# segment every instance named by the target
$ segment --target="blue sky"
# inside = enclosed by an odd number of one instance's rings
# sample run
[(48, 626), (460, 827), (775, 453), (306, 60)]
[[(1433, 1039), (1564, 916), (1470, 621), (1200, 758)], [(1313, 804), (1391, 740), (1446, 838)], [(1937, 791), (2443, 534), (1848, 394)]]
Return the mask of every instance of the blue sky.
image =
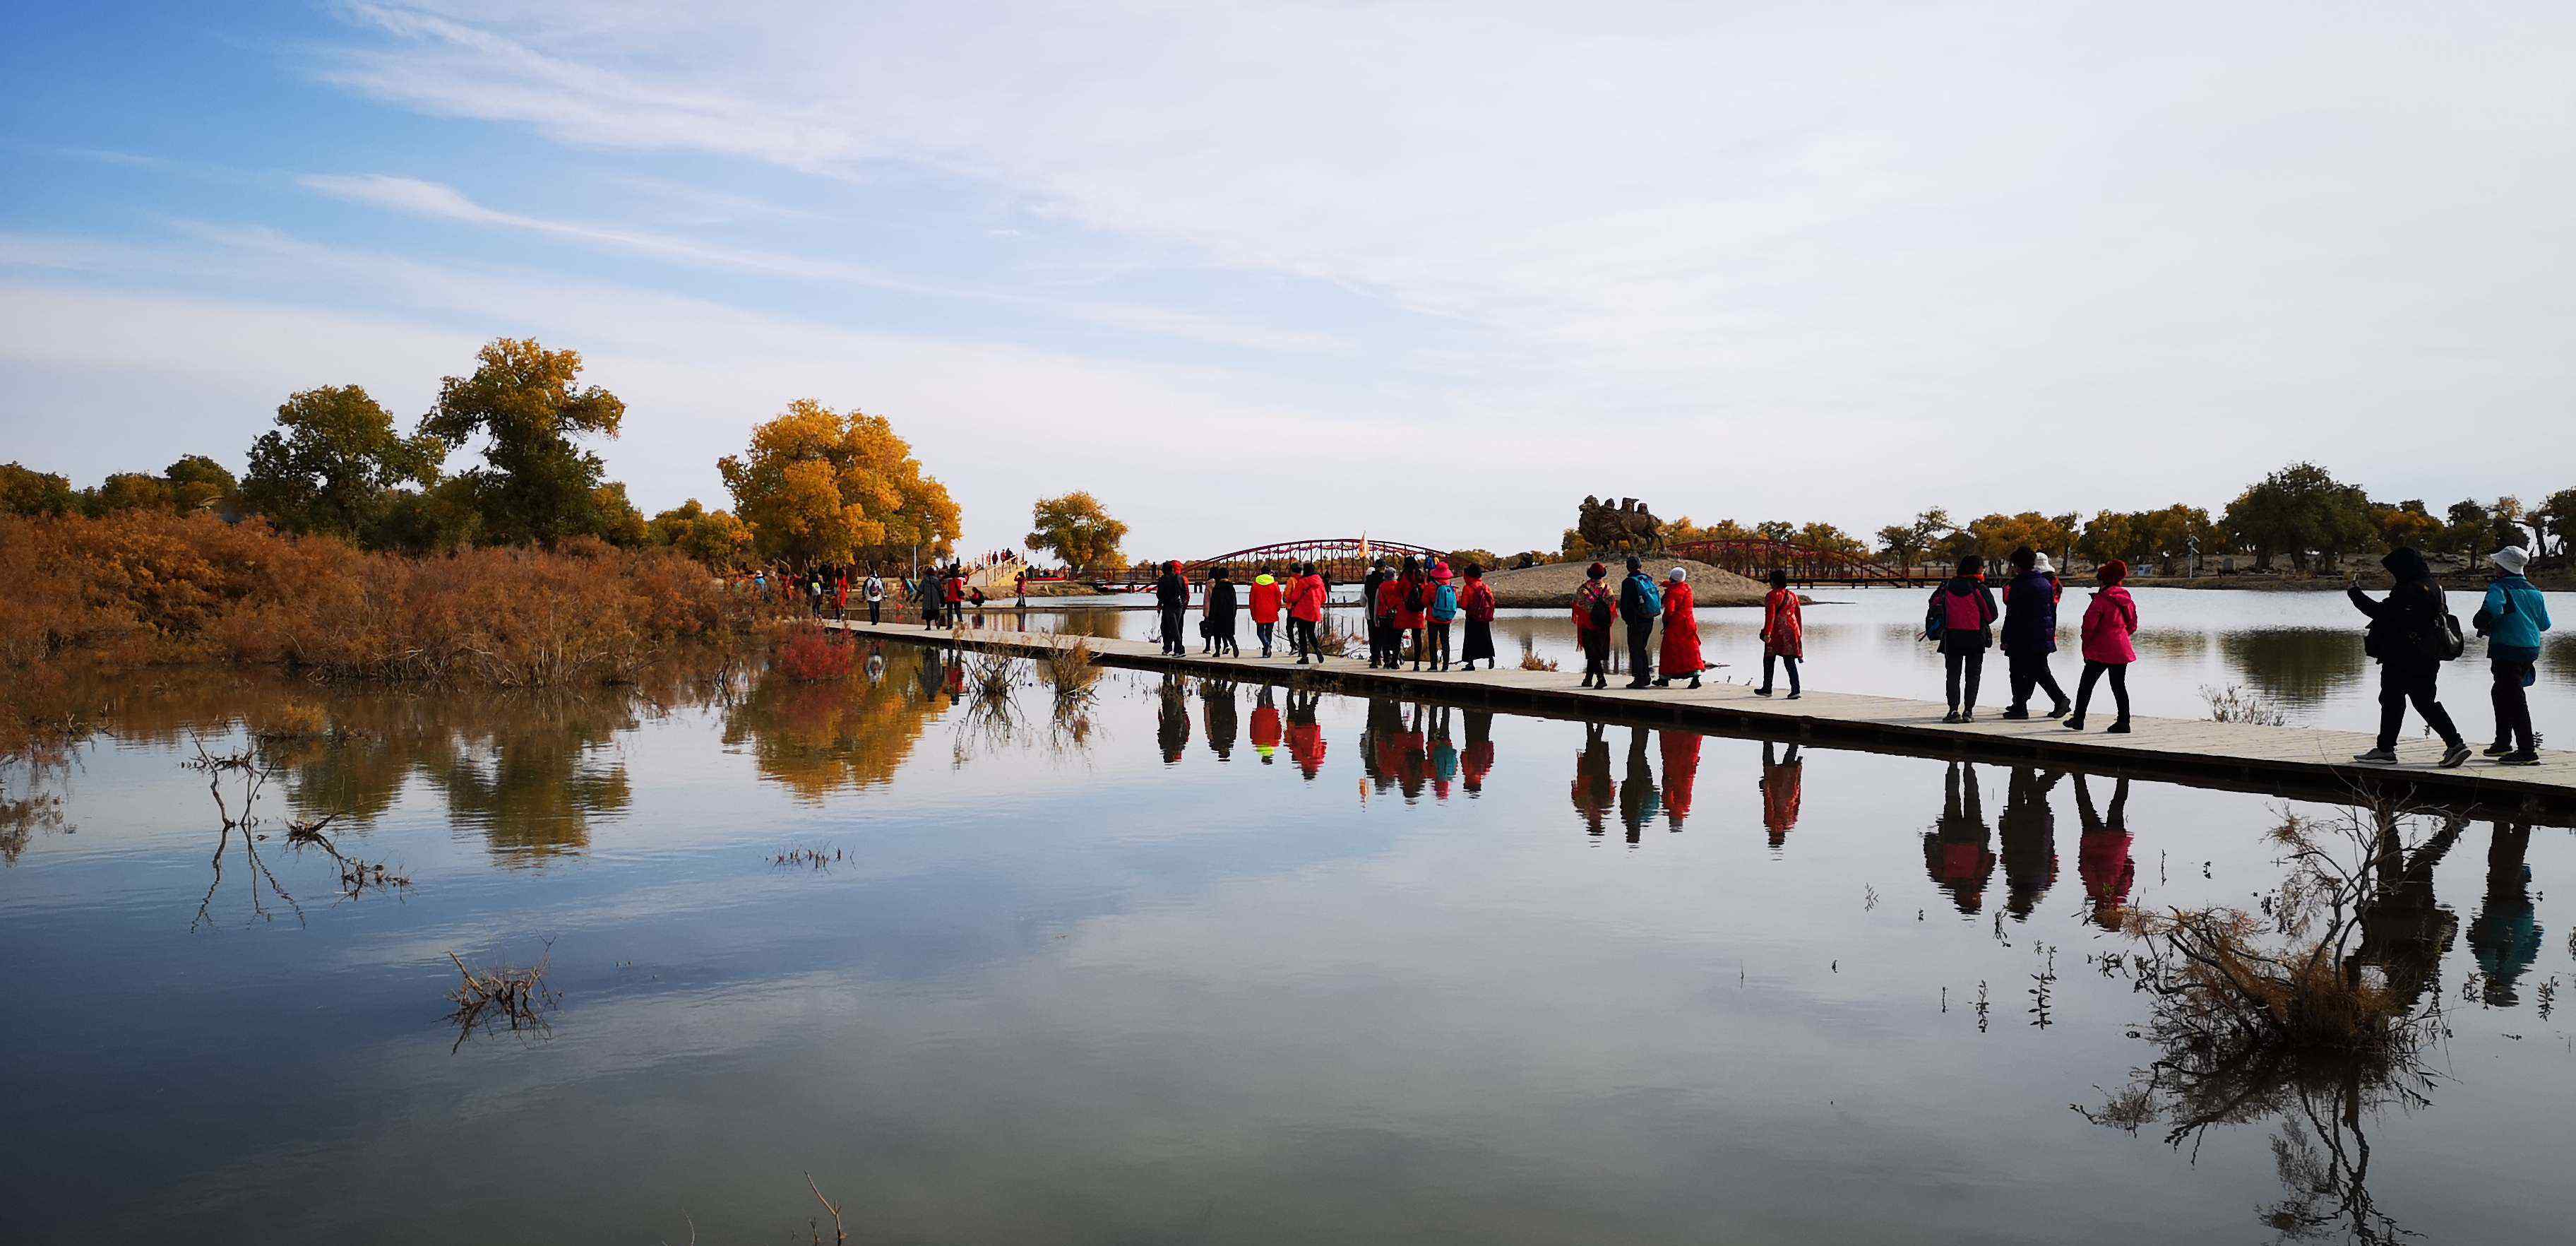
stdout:
[(1355, 529), (1434, 544), (1549, 545), (1584, 493), (1634, 493), (1670, 516), (1826, 519), (1863, 533), (1916, 511), (2221, 505), (2250, 475), (2310, 457), (2390, 498), (2543, 493), (2574, 484), (2575, 275), (2564, 216), (2576, 182), (2576, 20), (2564, 6), (2177, 5), (2133, 11), (2019, 5), (1021, 4), (468, 3), (23, 6), (0, 57), (0, 455), (93, 480), (201, 451), (233, 464), (293, 389), (362, 383), (408, 424), (481, 341), (505, 333), (577, 348), (630, 407), (625, 435), (602, 452), (644, 507), (725, 500), (712, 462), (797, 396), (889, 416), (961, 499), (972, 548), (1012, 542), (1037, 495), (1089, 487), (1135, 525), (1131, 553), (1185, 555)]

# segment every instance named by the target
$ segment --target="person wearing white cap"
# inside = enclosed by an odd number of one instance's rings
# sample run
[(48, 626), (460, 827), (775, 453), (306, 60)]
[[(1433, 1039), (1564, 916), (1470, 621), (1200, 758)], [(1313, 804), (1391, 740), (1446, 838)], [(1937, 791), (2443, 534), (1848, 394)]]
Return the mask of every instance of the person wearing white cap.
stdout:
[(2535, 735), (2525, 690), (2534, 680), (2542, 633), (2551, 626), (2543, 595), (2523, 575), (2529, 556), (2523, 548), (2507, 546), (2487, 556), (2496, 570), (2472, 625), (2487, 638), (2493, 683), (2491, 693), (2495, 719), (2495, 739), (2485, 753), (2505, 765), (2534, 765), (2538, 764)]

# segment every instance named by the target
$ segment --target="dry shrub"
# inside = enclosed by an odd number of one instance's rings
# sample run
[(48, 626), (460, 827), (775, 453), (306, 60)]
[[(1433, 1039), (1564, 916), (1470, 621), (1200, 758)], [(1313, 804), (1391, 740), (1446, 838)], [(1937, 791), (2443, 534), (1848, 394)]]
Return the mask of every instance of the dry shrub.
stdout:
[(230, 526), (211, 516), (133, 511), (97, 518), (0, 518), (0, 580), (14, 587), (0, 602), (0, 671), (13, 675), (71, 653), (110, 665), (214, 659), (249, 665), (278, 665), (330, 678), (481, 681), (513, 687), (628, 681), (653, 653), (674, 643), (754, 631), (763, 613), (747, 591), (730, 589), (670, 549), (622, 550), (594, 540), (574, 540), (553, 551), (481, 549), (428, 558), (365, 552), (336, 537), (283, 537), (258, 520)]
[(1095, 655), (1088, 636), (1078, 634), (1069, 636), (1050, 631), (1043, 641), (1044, 652), (1038, 663), (1045, 672), (1059, 707), (1071, 702), (1088, 702), (1095, 694), (1103, 670), (1095, 662)]
[(2212, 721), (2268, 726), (2283, 726), (2287, 721), (2287, 714), (2238, 685), (2230, 685), (2222, 689), (2204, 685), (2199, 691), (2210, 709)]
[(503, 1028), (514, 1031), (551, 1032), (543, 1016), (560, 1004), (560, 994), (544, 986), (551, 953), (531, 967), (500, 966), (482, 970), (471, 969), (450, 950), (449, 957), (460, 973), (460, 982), (445, 996), (456, 1005), (448, 1019), (460, 1028), (453, 1050), (475, 1033)]
[(782, 676), (794, 681), (814, 683), (847, 680), (854, 668), (854, 646), (820, 626), (806, 625), (792, 628), (775, 644), (772, 663)]
[(1555, 661), (1541, 657), (1537, 652), (1533, 638), (1523, 637), (1523, 649), (1518, 668), (1524, 671), (1553, 672), (1559, 670), (1559, 664)]

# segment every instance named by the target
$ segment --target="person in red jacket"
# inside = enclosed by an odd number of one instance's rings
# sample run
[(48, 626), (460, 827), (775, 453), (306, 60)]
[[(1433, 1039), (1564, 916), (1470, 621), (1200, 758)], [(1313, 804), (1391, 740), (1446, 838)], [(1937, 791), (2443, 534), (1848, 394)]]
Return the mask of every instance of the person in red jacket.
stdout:
[(1677, 672), (1686, 672), (1691, 690), (1701, 687), (1701, 673), (1705, 665), (1695, 613), (1695, 599), (1687, 580), (1687, 569), (1677, 565), (1670, 569), (1664, 586), (1663, 623), (1659, 654), (1660, 674), (1656, 681), (1658, 687), (1669, 687)]
[(1774, 661), (1785, 664), (1789, 687), (1788, 699), (1801, 699), (1799, 668), (1803, 650), (1803, 628), (1801, 603), (1797, 594), (1789, 588), (1788, 575), (1784, 569), (1774, 569), (1770, 576), (1771, 587), (1765, 597), (1763, 622), (1759, 638), (1763, 641), (1763, 679), (1755, 694), (1766, 697), (1773, 694)]
[(1605, 583), (1607, 569), (1601, 562), (1593, 562), (1587, 569), (1587, 580), (1575, 592), (1572, 603), (1572, 616), (1585, 659), (1582, 686), (1606, 688), (1611, 622), (1615, 614), (1615, 600)]
[(1492, 634), (1492, 623), (1495, 617), (1496, 601), (1493, 591), (1483, 581), (1483, 568), (1471, 562), (1464, 565), (1464, 582), (1458, 591), (1460, 609), (1465, 621), (1460, 657), (1463, 664), (1471, 669), (1474, 661), (1481, 657), (1493, 668), (1496, 657)]
[(1321, 647), (1319, 631), (1329, 587), (1312, 562), (1303, 564), (1290, 598), (1291, 645), (1298, 653), (1297, 664), (1307, 664), (1310, 653), (1315, 663), (1322, 664), (1325, 656)]
[(1272, 656), (1275, 626), (1280, 614), (1284, 595), (1283, 586), (1266, 566), (1254, 579), (1250, 589), (1248, 605), (1263, 659)]

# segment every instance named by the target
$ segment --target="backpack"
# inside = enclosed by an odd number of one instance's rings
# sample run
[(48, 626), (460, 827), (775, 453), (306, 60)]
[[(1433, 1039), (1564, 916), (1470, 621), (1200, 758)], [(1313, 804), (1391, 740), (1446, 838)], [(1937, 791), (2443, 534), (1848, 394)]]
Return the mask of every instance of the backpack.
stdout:
[(1421, 581), (1414, 581), (1407, 585), (1404, 597), (1404, 609), (1406, 613), (1421, 613), (1425, 608), (1425, 593)]
[(1611, 624), (1612, 612), (1608, 594), (1602, 593), (1592, 597), (1590, 607), (1591, 630), (1606, 631)]
[(1652, 579), (1640, 572), (1631, 574), (1627, 581), (1637, 587), (1640, 602), (1639, 615), (1641, 619), (1650, 619), (1662, 614), (1662, 596), (1659, 588)]
[(1445, 622), (1455, 618), (1459, 611), (1458, 597), (1454, 586), (1446, 583), (1440, 585), (1431, 604), (1430, 611), (1434, 617)]
[(2437, 662), (2459, 659), (2465, 651), (2465, 640), (2460, 623), (2455, 615), (2444, 608), (2435, 619), (2431, 628), (2417, 638), (2418, 646), (2423, 655)]

